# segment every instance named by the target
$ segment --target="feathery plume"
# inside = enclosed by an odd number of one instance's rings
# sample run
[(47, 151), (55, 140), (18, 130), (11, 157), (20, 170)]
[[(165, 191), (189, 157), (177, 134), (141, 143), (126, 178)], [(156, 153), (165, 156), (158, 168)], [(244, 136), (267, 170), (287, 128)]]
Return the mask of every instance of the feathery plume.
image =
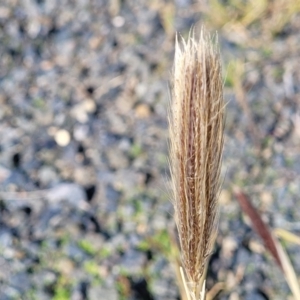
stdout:
[(199, 299), (202, 288), (203, 278), (208, 257), (211, 253), (217, 232), (218, 214), (217, 198), (220, 187), (220, 173), (223, 143), (224, 111), (220, 56), (216, 45), (212, 41), (210, 37), (202, 28), (199, 41), (195, 40), (194, 31), (191, 32), (187, 41), (182, 38), (180, 43), (176, 37), (176, 44), (172, 85), (172, 101), (169, 116), (170, 144), (170, 164), (175, 213), (175, 219), (178, 231), (181, 250), (182, 263), (190, 295), (189, 299)]

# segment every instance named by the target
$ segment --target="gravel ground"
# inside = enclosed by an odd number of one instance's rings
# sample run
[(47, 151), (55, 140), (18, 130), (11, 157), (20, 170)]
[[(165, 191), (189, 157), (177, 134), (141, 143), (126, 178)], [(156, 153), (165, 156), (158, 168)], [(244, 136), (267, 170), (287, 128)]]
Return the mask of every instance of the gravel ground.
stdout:
[[(220, 198), (221, 206), (220, 231), (208, 271), (207, 287), (217, 289), (219, 283), (224, 283), (216, 299), (288, 299), (289, 290), (282, 275), (239, 207), (232, 191), (235, 185), (247, 192), (267, 223), (273, 228), (279, 227), (300, 234), (299, 194), (300, 158), (300, 14), (292, 14), (280, 28), (271, 23), (272, 11), (266, 14), (266, 20), (254, 22), (251, 26), (240, 27), (233, 23), (222, 25), (217, 22), (222, 15), (216, 14), (215, 23), (198, 1), (181, 0), (173, 2), (149, 1), (61, 0), (2, 0), (0, 6), (0, 137), (0, 300), (21, 299), (67, 299), (78, 300), (89, 299), (174, 300), (179, 298), (174, 272), (166, 257), (170, 249), (168, 232), (173, 229), (172, 210), (168, 189), (167, 141), (168, 137), (166, 112), (169, 99), (168, 83), (174, 52), (174, 39), (176, 30), (186, 35), (191, 25), (205, 20), (210, 28), (218, 28), (224, 64), (225, 96), (227, 107), (226, 136), (223, 167), (224, 183)], [(300, 275), (300, 251), (294, 244), (285, 244), (296, 271)]]

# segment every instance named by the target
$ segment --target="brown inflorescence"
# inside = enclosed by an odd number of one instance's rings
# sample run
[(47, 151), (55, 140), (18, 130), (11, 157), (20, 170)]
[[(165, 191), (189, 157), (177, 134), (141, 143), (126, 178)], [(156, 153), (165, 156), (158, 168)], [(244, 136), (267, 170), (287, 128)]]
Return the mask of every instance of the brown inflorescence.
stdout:
[(170, 163), (175, 216), (181, 249), (182, 264), (190, 287), (194, 292), (198, 290), (207, 260), (212, 251), (217, 232), (218, 214), (217, 198), (220, 187), (220, 173), (223, 144), (224, 112), (223, 91), (220, 57), (216, 41), (214, 43), (209, 35), (202, 29), (199, 40), (195, 40), (193, 31), (186, 42), (183, 38), (179, 43), (177, 37), (176, 42), (172, 87), (172, 100), (169, 117), (170, 139)]

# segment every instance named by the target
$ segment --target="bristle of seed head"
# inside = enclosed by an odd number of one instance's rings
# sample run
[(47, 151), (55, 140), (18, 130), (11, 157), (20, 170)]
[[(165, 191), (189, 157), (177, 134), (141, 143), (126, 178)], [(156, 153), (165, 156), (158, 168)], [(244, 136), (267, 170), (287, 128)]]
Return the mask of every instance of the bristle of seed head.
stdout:
[(195, 290), (203, 274), (207, 258), (211, 253), (217, 232), (218, 214), (217, 196), (220, 189), (220, 173), (223, 144), (224, 110), (223, 97), (223, 84), (221, 74), (221, 62), (216, 40), (213, 42), (210, 36), (202, 28), (199, 40), (196, 40), (192, 30), (186, 42), (183, 38), (176, 37), (175, 54), (172, 84), (172, 98), (169, 117), (170, 145), (170, 164), (175, 218), (180, 242), (183, 267), (191, 289)]

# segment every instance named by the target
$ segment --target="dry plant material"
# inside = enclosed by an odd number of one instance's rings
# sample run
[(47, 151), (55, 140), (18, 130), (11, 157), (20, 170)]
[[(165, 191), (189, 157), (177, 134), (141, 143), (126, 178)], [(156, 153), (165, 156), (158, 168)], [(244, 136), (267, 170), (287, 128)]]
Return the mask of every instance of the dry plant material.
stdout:
[(179, 42), (177, 37), (176, 44), (172, 86), (172, 100), (169, 117), (170, 139), (170, 164), (175, 214), (175, 219), (178, 231), (181, 250), (182, 263), (189, 292), (189, 299), (199, 299), (203, 284), (206, 262), (212, 251), (217, 232), (218, 214), (217, 198), (220, 188), (220, 173), (223, 143), (224, 114), (223, 91), (223, 84), (221, 74), (221, 67), (219, 51), (209, 35), (202, 28), (199, 40), (195, 40), (194, 33), (190, 33), (188, 40)]
[(266, 247), (272, 255), (280, 268), (283, 269), (279, 255), (275, 244), (274, 239), (270, 231), (267, 226), (262, 219), (259, 213), (254, 207), (251, 203), (250, 200), (247, 195), (240, 191), (236, 191), (236, 197), (243, 211), (248, 215), (251, 220), (252, 225), (254, 230), (259, 234), (263, 241)]
[(280, 238), (283, 239), (288, 242), (296, 244), (296, 245), (300, 245), (300, 236), (296, 235), (289, 231), (281, 228), (275, 228), (274, 231), (275, 235)]
[[(235, 194), (243, 211), (250, 217), (252, 225), (254, 229), (260, 236), (263, 240), (266, 247), (272, 255), (280, 268), (283, 272), (286, 280), (288, 284), (295, 299), (300, 299), (300, 288), (297, 276), (288, 256), (276, 237), (272, 233), (268, 227), (263, 221), (258, 211), (254, 207), (251, 203), (249, 197), (240, 190), (236, 190)], [(287, 234), (286, 232), (277, 230), (277, 234), (279, 232)], [(291, 237), (291, 235), (288, 236)]]

